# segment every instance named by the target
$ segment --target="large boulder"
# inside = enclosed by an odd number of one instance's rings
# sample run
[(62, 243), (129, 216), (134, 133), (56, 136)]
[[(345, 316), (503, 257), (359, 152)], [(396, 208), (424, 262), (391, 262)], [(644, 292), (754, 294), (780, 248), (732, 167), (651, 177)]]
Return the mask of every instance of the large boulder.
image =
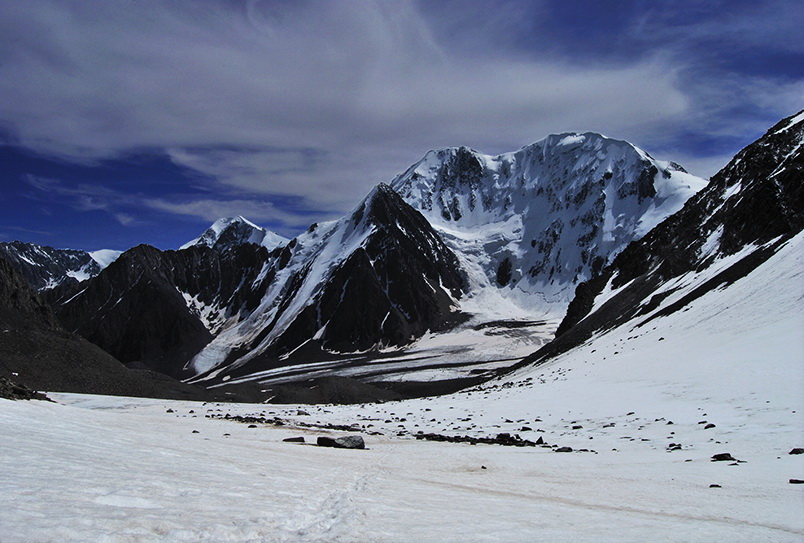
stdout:
[(365, 443), (361, 435), (351, 435), (337, 438), (323, 437), (317, 437), (317, 446), (349, 449), (365, 449)]

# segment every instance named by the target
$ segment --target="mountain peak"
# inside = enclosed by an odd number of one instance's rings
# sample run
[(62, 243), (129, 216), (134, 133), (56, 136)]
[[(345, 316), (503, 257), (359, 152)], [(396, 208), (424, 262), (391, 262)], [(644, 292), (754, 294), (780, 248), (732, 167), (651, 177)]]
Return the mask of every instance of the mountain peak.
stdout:
[(240, 215), (236, 216), (223, 218), (216, 221), (199, 237), (181, 246), (180, 249), (185, 249), (197, 245), (206, 246), (217, 249), (225, 249), (232, 246), (247, 243), (263, 246), (270, 249), (286, 244), (289, 240), (257, 225)]
[(391, 185), (406, 202), (421, 213), (444, 234), (448, 243), (472, 255), (478, 285), (495, 284), (508, 289), (506, 296), (518, 296), (525, 307), (534, 304), (534, 293), (561, 312), (578, 282), (589, 278), (631, 241), (640, 237), (666, 217), (679, 209), (689, 197), (706, 185), (706, 181), (686, 173), (677, 165), (656, 160), (646, 152), (625, 141), (612, 139), (593, 132), (566, 132), (548, 136), (517, 151), (494, 156), (483, 154), (466, 147), (454, 147), (428, 152), (422, 159), (392, 181)]

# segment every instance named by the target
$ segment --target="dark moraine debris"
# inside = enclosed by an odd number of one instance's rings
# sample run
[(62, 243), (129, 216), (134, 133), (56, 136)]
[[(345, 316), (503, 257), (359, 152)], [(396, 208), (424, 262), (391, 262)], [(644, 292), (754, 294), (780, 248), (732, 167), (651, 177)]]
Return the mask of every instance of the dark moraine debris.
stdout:
[(468, 443), (472, 445), (483, 444), (523, 447), (535, 447), (544, 441), (540, 438), (540, 443), (524, 439), (517, 435), (511, 435), (508, 433), (500, 433), (493, 437), (452, 436), (433, 433), (422, 433), (416, 435), (416, 439), (421, 440), (445, 442), (458, 443)]
[(5, 377), (0, 376), (0, 398), (3, 398), (13, 400), (50, 400), (46, 395), (35, 391), (23, 385), (14, 382)]
[(283, 442), (301, 443), (305, 443), (305, 438), (301, 436), (297, 437), (291, 437), (283, 439)]

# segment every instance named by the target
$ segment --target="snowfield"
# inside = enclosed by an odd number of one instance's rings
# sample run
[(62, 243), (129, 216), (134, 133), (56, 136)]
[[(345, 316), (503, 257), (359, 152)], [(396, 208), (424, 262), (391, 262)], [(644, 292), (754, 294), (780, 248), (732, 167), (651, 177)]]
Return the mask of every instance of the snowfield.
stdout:
[[(4, 543), (55, 542), (232, 541), (247, 542), (569, 541), (666, 541), (795, 542), (804, 540), (804, 485), (788, 482), (804, 479), (804, 456), (788, 453), (804, 445), (804, 264), (804, 235), (799, 235), (748, 277), (701, 297), (676, 314), (655, 319), (642, 328), (619, 327), (545, 364), (455, 395), (399, 402), (348, 406), (298, 406), (207, 404), (53, 393), (56, 403), (0, 401), (0, 540)], [(416, 440), (417, 432), (476, 437), (509, 433), (556, 447), (511, 447)], [(320, 426), (349, 425), (363, 430), (368, 450), (342, 450), (309, 446), (316, 436), (345, 434)], [(254, 426), (220, 418), (227, 414), (282, 419), (284, 426), (258, 422)], [(737, 461), (710, 461), (718, 453), (730, 453)], [(307, 445), (281, 441), (304, 435)], [(555, 453), (557, 447), (571, 447), (573, 452)]]

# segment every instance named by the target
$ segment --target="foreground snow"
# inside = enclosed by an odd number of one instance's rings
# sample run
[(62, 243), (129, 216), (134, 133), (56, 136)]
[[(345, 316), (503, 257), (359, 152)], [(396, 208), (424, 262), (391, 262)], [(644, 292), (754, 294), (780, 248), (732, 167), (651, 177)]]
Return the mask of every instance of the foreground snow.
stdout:
[[(616, 329), (550, 362), (471, 391), (445, 397), (362, 406), (270, 406), (209, 404), (55, 394), (61, 404), (0, 401), (0, 539), (3, 543), (66, 541), (462, 541), (801, 541), (804, 537), (804, 487), (788, 481), (804, 478), (804, 455), (788, 455), (791, 449), (804, 446), (804, 405), (802, 272), (802, 235), (747, 278), (697, 299), (685, 311), (654, 320), (648, 327)], [(552, 448), (457, 444), (414, 440), (416, 432), (484, 436), (507, 432), (586, 452), (556, 453)], [(368, 451), (328, 449), (282, 442), (283, 438), (304, 435), (308, 442), (333, 431), (293, 425), (348, 424), (364, 428)], [(286, 426), (248, 425), (213, 417), (227, 414), (282, 418)], [(710, 462), (712, 455), (725, 452), (743, 462)]]
[[(695, 408), (675, 426), (679, 439), (694, 449), (669, 453), (656, 446), (620, 439), (623, 432), (660, 441), (665, 430), (655, 423), (638, 432), (639, 416), (617, 417), (618, 429), (611, 435), (594, 422), (583, 420), (598, 453), (559, 454), (542, 449), (436, 443), (380, 436), (368, 437), (369, 451), (349, 451), (283, 443), (281, 438), (311, 434), (298, 430), (247, 425), (203, 418), (207, 409), (227, 409), (223, 407), (108, 398), (72, 398), (59, 397), (75, 403), (75, 407), (2, 401), (3, 453), (0, 457), (0, 531), (3, 542), (62, 541), (522, 541), (558, 537), (575, 541), (797, 541), (804, 535), (801, 517), (801, 488), (787, 483), (787, 477), (802, 474), (802, 462), (773, 445), (777, 429), (752, 429), (752, 441), (713, 446), (703, 436), (714, 435), (695, 426)], [(737, 466), (708, 462), (710, 453), (727, 449), (748, 462)], [(546, 426), (553, 440), (557, 429), (554, 421)], [(392, 411), (408, 408), (403, 405), (388, 406)]]

